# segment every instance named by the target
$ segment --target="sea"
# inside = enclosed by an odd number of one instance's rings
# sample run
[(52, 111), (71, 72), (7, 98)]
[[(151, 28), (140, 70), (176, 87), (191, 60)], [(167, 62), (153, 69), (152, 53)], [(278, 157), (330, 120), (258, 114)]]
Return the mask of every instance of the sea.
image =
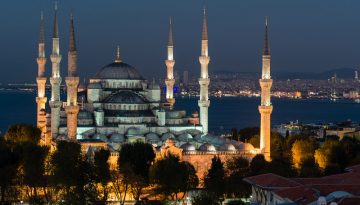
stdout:
[[(272, 98), (272, 103), (274, 108), (271, 118), (273, 126), (292, 121), (298, 121), (304, 123), (330, 123), (341, 122), (349, 120), (356, 121), (360, 121), (360, 104), (353, 101), (341, 100), (335, 102), (327, 99), (298, 99)], [(216, 134), (227, 133), (233, 128), (241, 129), (242, 128), (259, 126), (260, 121), (258, 107), (261, 98), (255, 97), (210, 97), (209, 120), (209, 132)], [(37, 94), (33, 91), (12, 91), (0, 90), (0, 131), (4, 134), (10, 125), (18, 123), (36, 124), (36, 103), (35, 98)], [(197, 100), (199, 99), (195, 97), (178, 97), (176, 100), (175, 109), (186, 110), (188, 114), (198, 110)]]

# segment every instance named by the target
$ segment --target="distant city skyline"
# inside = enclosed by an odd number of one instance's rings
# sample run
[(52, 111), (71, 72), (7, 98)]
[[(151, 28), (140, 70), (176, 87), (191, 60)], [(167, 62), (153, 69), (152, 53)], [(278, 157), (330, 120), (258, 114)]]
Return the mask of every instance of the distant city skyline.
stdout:
[[(61, 73), (65, 74), (67, 70), (67, 57), (70, 11), (74, 13), (79, 60), (78, 71), (82, 79), (91, 77), (103, 66), (114, 60), (116, 47), (120, 46), (122, 59), (137, 68), (146, 78), (165, 77), (166, 70), (165, 59), (169, 16), (172, 16), (176, 64), (174, 70), (180, 73), (187, 69), (191, 75), (198, 74), (200, 69), (199, 61), (202, 17), (202, 9), (205, 4), (208, 10), (208, 25), (210, 45), (209, 53), (211, 60), (208, 71), (228, 70), (242, 72), (260, 72), (264, 17), (269, 15), (269, 34), (271, 39), (272, 67), (273, 72), (319, 72), (342, 67), (358, 67), (360, 63), (360, 39), (360, 17), (356, 16), (360, 6), (360, 2), (353, 0), (342, 2), (334, 0), (320, 0), (315, 2), (308, 0), (290, 2), (285, 0), (273, 1), (260, 0), (248, 1), (239, 1), (231, 0), (223, 2), (212, 0), (195, 2), (191, 1), (174, 1), (160, 0), (152, 3), (142, 0), (127, 2), (111, 0), (101, 3), (95, 0), (87, 1), (59, 1), (59, 21), (61, 52), (63, 59), (61, 65)], [(42, 0), (34, 1), (8, 0), (3, 2), (0, 11), (0, 46), (3, 52), (0, 58), (0, 83), (19, 82), (33, 82), (37, 67), (36, 62), (40, 12), (44, 11), (46, 36), (47, 75), (51, 72), (50, 59), (54, 1)]]

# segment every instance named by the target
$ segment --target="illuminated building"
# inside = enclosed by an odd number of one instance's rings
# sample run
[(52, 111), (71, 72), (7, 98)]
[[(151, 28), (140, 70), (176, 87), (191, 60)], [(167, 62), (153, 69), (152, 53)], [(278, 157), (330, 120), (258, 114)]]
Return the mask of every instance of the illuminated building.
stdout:
[(264, 46), (262, 56), (262, 77), (259, 81), (261, 88), (261, 104), (258, 108), (261, 116), (260, 117), (260, 149), (264, 155), (265, 159), (269, 161), (271, 160), (270, 155), (270, 145), (271, 119), (271, 115), (273, 108), (270, 98), (271, 97), (271, 93), (272, 81), (270, 73), (270, 52), (268, 34), (268, 23), (266, 18)]

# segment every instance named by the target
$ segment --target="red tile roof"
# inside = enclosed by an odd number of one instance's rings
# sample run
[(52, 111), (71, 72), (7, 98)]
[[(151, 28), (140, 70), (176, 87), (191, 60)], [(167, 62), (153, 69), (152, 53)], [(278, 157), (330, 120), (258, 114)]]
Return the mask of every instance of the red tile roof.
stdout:
[(269, 173), (267, 174), (263, 174), (255, 176), (245, 178), (244, 180), (251, 184), (265, 188), (272, 189), (280, 188), (293, 187), (300, 186), (301, 184), (292, 180), (275, 174)]
[(339, 200), (338, 200), (337, 204), (340, 205), (359, 205), (360, 203), (360, 198), (358, 197), (352, 197), (348, 198), (343, 198)]
[(317, 200), (319, 196), (317, 193), (317, 190), (314, 189), (310, 187), (304, 186), (299, 186), (297, 187), (287, 188), (279, 190), (273, 191), (273, 193), (282, 198), (286, 198), (298, 204), (308, 204), (312, 202)]

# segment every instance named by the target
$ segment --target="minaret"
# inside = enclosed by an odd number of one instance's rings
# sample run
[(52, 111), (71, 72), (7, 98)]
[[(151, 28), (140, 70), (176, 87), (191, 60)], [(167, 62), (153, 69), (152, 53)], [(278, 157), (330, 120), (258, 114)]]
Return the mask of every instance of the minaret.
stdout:
[(44, 24), (43, 13), (41, 13), (40, 32), (39, 36), (38, 51), (37, 63), (38, 65), (38, 74), (36, 79), (38, 88), (38, 94), (36, 98), (37, 106), (37, 127), (41, 130), (42, 134), (42, 137), (45, 141), (46, 123), (46, 117), (45, 108), (47, 100), (45, 96), (46, 88), (46, 82), (47, 78), (45, 76), (45, 67), (46, 63), (45, 50), (45, 39)]
[(210, 61), (210, 58), (208, 54), (208, 37), (207, 32), (206, 15), (206, 11), (204, 8), (203, 21), (202, 39), (201, 42), (201, 56), (199, 57), (199, 61), (201, 65), (201, 72), (199, 80), (200, 88), (200, 98), (198, 102), (198, 103), (200, 110), (200, 124), (202, 125), (203, 129), (203, 134), (207, 134), (208, 132), (208, 108), (210, 104), (209, 98), (208, 89), (210, 82), (209, 76), (208, 73), (208, 65)]
[(77, 54), (76, 49), (75, 40), (74, 21), (73, 16), (71, 13), (70, 32), (69, 44), (68, 53), (68, 75), (65, 79), (67, 88), (67, 103), (65, 109), (67, 116), (67, 124), (68, 138), (75, 141), (77, 133), (77, 121), (79, 109), (77, 102), (77, 94), (79, 82), (79, 78), (77, 75)]
[(52, 138), (53, 138), (57, 137), (59, 129), (60, 121), (60, 110), (62, 103), (60, 100), (60, 87), (62, 79), (61, 80), (60, 73), (60, 66), (61, 58), (59, 46), (58, 20), (57, 17), (57, 4), (55, 1), (55, 8), (54, 25), (52, 41), (52, 52), (51, 56), (52, 68), (52, 75), (50, 79), (51, 87), (51, 98), (50, 102), (51, 112), (51, 132)]
[(166, 88), (166, 99), (170, 106), (172, 108), (175, 102), (175, 100), (173, 94), (173, 89), (175, 82), (173, 68), (175, 64), (174, 55), (173, 57), (174, 51), (173, 39), (172, 32), (172, 21), (170, 16), (169, 33), (167, 47), (167, 60), (165, 60), (165, 62), (167, 69), (167, 76), (165, 80)]
[(271, 115), (273, 108), (270, 98), (271, 97), (271, 93), (272, 81), (270, 73), (270, 51), (268, 39), (268, 24), (266, 16), (265, 27), (265, 32), (264, 45), (262, 55), (262, 77), (259, 81), (261, 89), (261, 104), (258, 108), (260, 113), (260, 149), (264, 155), (265, 159), (269, 162), (271, 160), (270, 153), (270, 142), (271, 120)]

